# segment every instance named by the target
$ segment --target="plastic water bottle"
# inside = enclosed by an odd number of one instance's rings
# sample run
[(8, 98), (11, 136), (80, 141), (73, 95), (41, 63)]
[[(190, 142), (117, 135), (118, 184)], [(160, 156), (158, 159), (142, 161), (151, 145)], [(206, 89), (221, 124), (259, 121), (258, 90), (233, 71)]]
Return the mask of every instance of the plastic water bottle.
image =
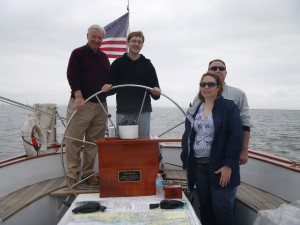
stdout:
[(155, 183), (156, 185), (156, 196), (160, 198), (164, 198), (163, 184), (163, 180), (161, 174), (159, 173), (158, 172)]

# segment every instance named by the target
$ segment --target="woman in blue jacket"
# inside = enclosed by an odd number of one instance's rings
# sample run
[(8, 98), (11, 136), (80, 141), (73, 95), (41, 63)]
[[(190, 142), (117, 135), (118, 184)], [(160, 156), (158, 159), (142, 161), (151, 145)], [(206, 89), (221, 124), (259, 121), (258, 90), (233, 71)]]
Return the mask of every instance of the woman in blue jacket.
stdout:
[(221, 96), (223, 88), (222, 82), (218, 75), (212, 72), (208, 72), (202, 76), (198, 95), (190, 106), (186, 114), (185, 129), (182, 139), (182, 148), (181, 159), (183, 163), (183, 167), (187, 170), (188, 183), (188, 187), (191, 191), (196, 186), (200, 207), (200, 220), (203, 225), (230, 225), (234, 224), (233, 211), (237, 187), (240, 183), (239, 164), (239, 158), (242, 148), (242, 122), (240, 117), (238, 108), (232, 100), (225, 99)]

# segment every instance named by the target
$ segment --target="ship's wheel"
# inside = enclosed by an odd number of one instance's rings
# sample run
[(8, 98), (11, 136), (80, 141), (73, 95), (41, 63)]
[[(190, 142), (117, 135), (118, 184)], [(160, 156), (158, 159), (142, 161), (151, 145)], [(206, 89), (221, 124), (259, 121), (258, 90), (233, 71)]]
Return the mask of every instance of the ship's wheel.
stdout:
[[(173, 103), (173, 108), (175, 104), (177, 113), (184, 115), (182, 116), (183, 120), (179, 124), (176, 118), (172, 122), (172, 115), (168, 115), (166, 119), (162, 119), (163, 121), (159, 123), (159, 130), (157, 127), (151, 128), (151, 132), (159, 132), (159, 135), (151, 135), (151, 137), (156, 138), (160, 138), (170, 133), (175, 129), (176, 129), (184, 124), (185, 117), (185, 113), (183, 109), (172, 99), (163, 93), (161, 91), (161, 96), (163, 96), (165, 101)], [(79, 110), (75, 110), (71, 116), (66, 126), (65, 131), (63, 135), (61, 143), (62, 143), (60, 151), (61, 153), (62, 165), (64, 170), (66, 181), (69, 187), (75, 196), (77, 195), (76, 190), (74, 187), (81, 183), (90, 177), (98, 173), (98, 171), (92, 174), (84, 179), (79, 181), (78, 183), (71, 186), (68, 182), (66, 170), (64, 163), (64, 144), (66, 139), (71, 139), (72, 141), (76, 141), (80, 142), (84, 145), (90, 144), (91, 145), (96, 145), (96, 143), (87, 142), (83, 139), (77, 139), (73, 137), (66, 136), (67, 130), (74, 119), (74, 117)], [(114, 132), (114, 136), (118, 137), (117, 128), (110, 115), (103, 105), (98, 97), (99, 94), (103, 93), (103, 91), (99, 91), (91, 96), (87, 99), (86, 99), (84, 103), (88, 102), (91, 99), (95, 97), (98, 101), (107, 116), (109, 123), (109, 127), (113, 127)], [(139, 115), (141, 114), (147, 92), (153, 89), (146, 86), (131, 84), (125, 84), (121, 85), (113, 86), (111, 90), (126, 87), (132, 87), (145, 89), (144, 98), (140, 108)], [(156, 118), (160, 119), (160, 113), (153, 111), (152, 114), (151, 124), (152, 124), (152, 120)], [(162, 125), (167, 128), (161, 129)], [(157, 101), (152, 101), (152, 105), (154, 105), (153, 103)], [(161, 97), (158, 101), (161, 101)], [(172, 124), (176, 124), (173, 127)], [(108, 135), (111, 132), (107, 132)], [(178, 114), (177, 117), (178, 119)]]

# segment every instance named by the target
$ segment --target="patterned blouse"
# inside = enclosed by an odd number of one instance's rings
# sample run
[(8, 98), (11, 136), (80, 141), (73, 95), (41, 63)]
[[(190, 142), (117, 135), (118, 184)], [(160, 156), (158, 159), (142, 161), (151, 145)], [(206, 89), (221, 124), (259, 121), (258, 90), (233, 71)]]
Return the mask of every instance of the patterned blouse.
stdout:
[(196, 158), (203, 157), (210, 157), (210, 152), (212, 143), (214, 136), (214, 126), (212, 114), (211, 112), (206, 118), (204, 115), (204, 104), (201, 104), (198, 112), (196, 115), (194, 122), (194, 130), (196, 131), (196, 135), (194, 144), (193, 149), (194, 147), (194, 155)]

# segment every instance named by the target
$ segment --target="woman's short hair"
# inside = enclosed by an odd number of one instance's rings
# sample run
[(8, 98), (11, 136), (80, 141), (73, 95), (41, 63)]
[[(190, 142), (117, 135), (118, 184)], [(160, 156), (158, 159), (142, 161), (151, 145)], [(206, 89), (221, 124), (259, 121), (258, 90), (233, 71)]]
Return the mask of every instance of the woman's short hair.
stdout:
[[(221, 96), (221, 95), (223, 91), (223, 82), (218, 74), (210, 71), (208, 71), (208, 72), (202, 75), (200, 82), (202, 82), (204, 78), (204, 77), (209, 76), (213, 77), (214, 78), (215, 78), (217, 85), (218, 88), (219, 86), (219, 90), (217, 94), (217, 97)], [(204, 100), (204, 97), (202, 95), (200, 89), (202, 88), (199, 88), (198, 97), (200, 100)]]

